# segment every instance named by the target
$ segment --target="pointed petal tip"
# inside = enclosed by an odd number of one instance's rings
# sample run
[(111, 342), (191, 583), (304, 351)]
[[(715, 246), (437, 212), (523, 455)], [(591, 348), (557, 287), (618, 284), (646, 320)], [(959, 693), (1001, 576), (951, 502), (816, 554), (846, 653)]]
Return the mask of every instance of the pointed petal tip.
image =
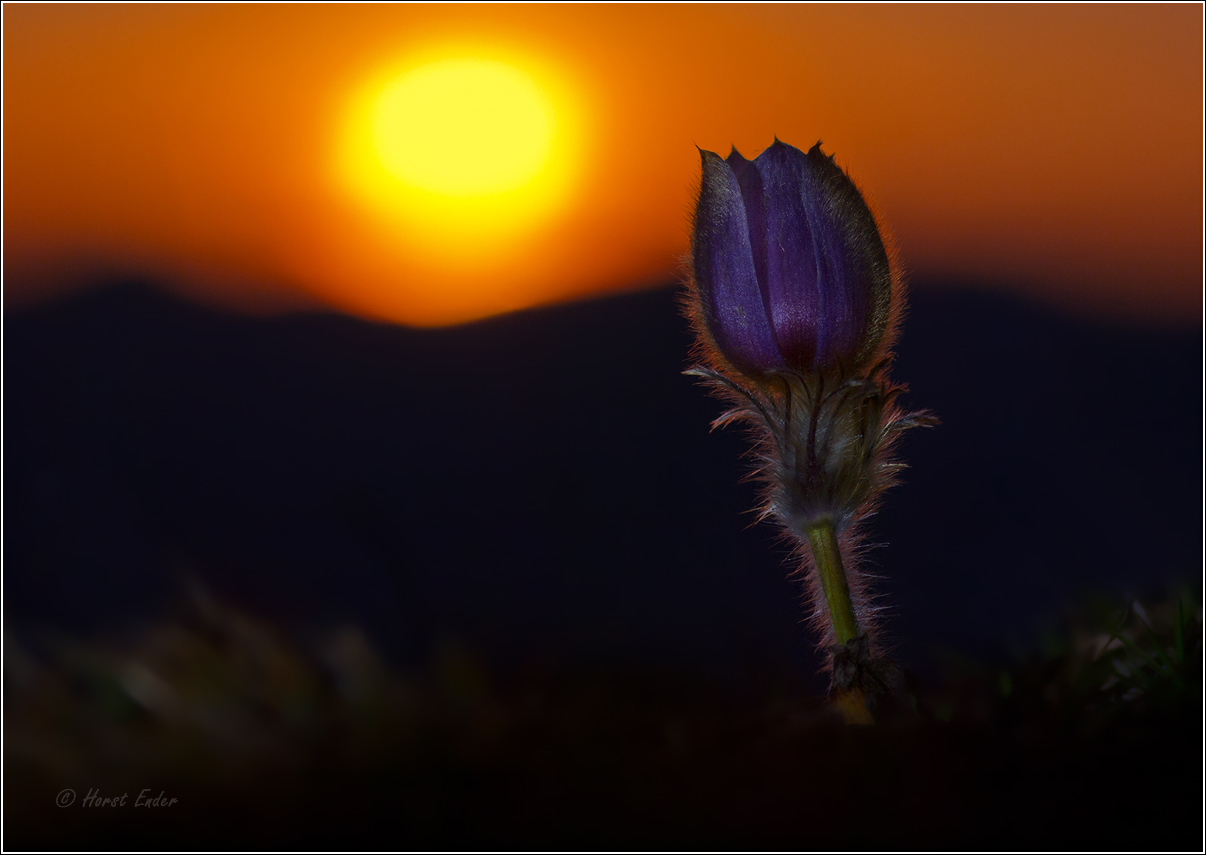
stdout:
[(699, 153), (701, 162), (701, 168), (705, 173), (722, 165), (727, 166), (725, 159), (721, 157), (716, 153), (702, 148), (696, 145), (696, 147)]
[(827, 159), (832, 162), (835, 161), (835, 153), (826, 154), (822, 149), (823, 141), (819, 139), (810, 150), (809, 148), (808, 155), (811, 157), (819, 157)]
[(726, 159), (726, 162), (732, 167), (739, 167), (749, 163), (750, 161), (746, 158), (737, 150), (735, 146), (732, 146), (730, 153)]
[(805, 153), (799, 149), (775, 137), (774, 142), (754, 159), (761, 164), (766, 164), (772, 161), (781, 163), (794, 162), (801, 162), (806, 159)]

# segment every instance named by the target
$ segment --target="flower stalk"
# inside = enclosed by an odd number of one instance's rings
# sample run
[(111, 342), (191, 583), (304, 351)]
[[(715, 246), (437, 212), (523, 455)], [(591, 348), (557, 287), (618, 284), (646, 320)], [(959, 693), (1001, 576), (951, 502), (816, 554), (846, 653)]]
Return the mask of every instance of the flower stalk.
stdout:
[[(833, 525), (827, 520), (808, 527), (806, 534), (825, 600), (836, 643), (831, 654), (835, 660), (840, 657), (847, 658), (853, 653), (853, 668), (844, 669), (857, 674), (862, 639), (851, 600), (849, 587)], [(871, 724), (874, 720), (869, 711), (865, 689), (857, 679), (846, 679), (841, 669), (834, 667), (835, 679), (831, 692), (833, 705), (849, 724)]]
[(832, 523), (826, 520), (808, 527), (806, 534), (812, 553), (832, 625), (836, 643), (843, 647), (860, 636), (857, 621), (851, 601), (848, 581), (842, 563), (840, 552)]

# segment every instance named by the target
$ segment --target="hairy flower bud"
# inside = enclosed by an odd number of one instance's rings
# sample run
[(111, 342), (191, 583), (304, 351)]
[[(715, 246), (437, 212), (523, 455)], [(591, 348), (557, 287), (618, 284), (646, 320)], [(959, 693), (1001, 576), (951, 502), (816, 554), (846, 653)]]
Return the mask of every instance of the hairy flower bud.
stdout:
[(703, 323), (720, 353), (741, 372), (754, 377), (780, 371), (855, 373), (875, 362), (892, 319), (892, 277), (887, 254), (873, 215), (852, 181), (817, 144), (806, 153), (779, 140), (750, 162), (734, 149), (726, 160), (701, 149), (702, 179), (694, 226), (692, 257)]

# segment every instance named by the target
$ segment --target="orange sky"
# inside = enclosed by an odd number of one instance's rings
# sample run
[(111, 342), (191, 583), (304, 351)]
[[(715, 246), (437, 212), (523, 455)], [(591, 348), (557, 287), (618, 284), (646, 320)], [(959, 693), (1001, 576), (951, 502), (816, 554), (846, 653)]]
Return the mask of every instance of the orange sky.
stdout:
[[(1202, 289), (1202, 10), (1200, 6), (284, 6), (274, 5), (5, 6), (4, 22), (4, 285), (6, 306), (20, 305), (69, 284), (108, 275), (151, 276), (205, 300), (256, 310), (316, 304), (409, 324), (442, 324), (592, 293), (664, 284), (678, 277), (699, 160), (694, 145), (726, 153), (731, 142), (751, 157), (777, 137), (805, 148), (820, 139), (861, 185), (891, 228), (912, 277), (1007, 286), (1079, 311), (1175, 321), (1200, 318)], [(393, 217), (346, 190), (336, 165), (355, 99), (388, 75), (433, 59), (477, 56), (515, 64), (547, 90), (568, 132), (557, 140), (561, 187), (531, 224), (501, 207), (490, 215), (502, 231), (481, 239), (457, 216), (419, 210)]]

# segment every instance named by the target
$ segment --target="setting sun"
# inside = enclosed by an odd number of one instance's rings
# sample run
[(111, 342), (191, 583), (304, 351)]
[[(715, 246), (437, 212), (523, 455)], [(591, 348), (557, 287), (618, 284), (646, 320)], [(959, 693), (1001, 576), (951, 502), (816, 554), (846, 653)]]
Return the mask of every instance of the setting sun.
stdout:
[(547, 99), (527, 75), (502, 63), (473, 59), (461, 59), (429, 64), (403, 75), (380, 95), (372, 117), (372, 141), (381, 163), (390, 174), (413, 187), (452, 197), (471, 197), (511, 190), (531, 180), (548, 159), (552, 142), (553, 114)]
[(572, 169), (574, 112), (567, 97), (537, 73), (516, 63), (477, 55), (453, 55), (388, 67), (367, 81), (351, 100), (337, 154), (338, 181), (344, 193), (365, 211), (381, 243), (405, 248), (408, 257), (433, 270), (490, 270), (519, 250), (524, 240), (567, 200)]

